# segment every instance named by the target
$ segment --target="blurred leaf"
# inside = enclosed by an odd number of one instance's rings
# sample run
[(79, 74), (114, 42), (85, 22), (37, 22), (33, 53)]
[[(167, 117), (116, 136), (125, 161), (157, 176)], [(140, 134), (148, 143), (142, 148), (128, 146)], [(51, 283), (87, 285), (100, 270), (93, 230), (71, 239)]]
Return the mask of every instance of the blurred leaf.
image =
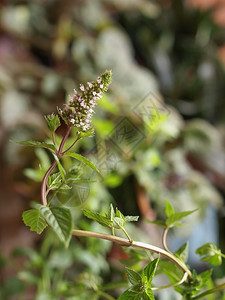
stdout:
[(191, 214), (196, 211), (198, 210), (196, 208), (195, 210), (182, 212), (177, 212), (173, 214), (166, 220), (166, 225), (169, 227), (178, 226), (182, 225), (178, 222), (181, 220), (185, 217)]
[(204, 261), (209, 263), (213, 265), (220, 265), (222, 262), (221, 255), (221, 251), (215, 244), (211, 243), (207, 243), (197, 249), (195, 253), (199, 255), (204, 257), (201, 258), (201, 261)]
[(174, 254), (180, 258), (184, 263), (186, 263), (188, 259), (188, 255), (189, 243), (187, 242), (183, 244)]
[(54, 152), (56, 151), (56, 149), (54, 145), (52, 144), (44, 143), (46, 142), (33, 141), (29, 140), (31, 141), (22, 141), (18, 142), (16, 141), (12, 141), (14, 142), (21, 145), (29, 146), (34, 147), (45, 148), (50, 150)]
[(79, 154), (72, 152), (67, 152), (65, 155), (65, 156), (69, 156), (76, 159), (84, 164), (88, 166), (94, 170), (98, 173), (100, 174), (99, 170), (95, 167), (95, 165), (86, 158)]
[(141, 276), (136, 272), (128, 268), (126, 268), (126, 272), (128, 276), (128, 279), (132, 285), (136, 285), (141, 283)]
[(165, 209), (165, 210), (167, 218), (174, 214), (175, 211), (174, 210), (171, 204), (167, 201), (165, 201), (165, 206), (166, 204)]
[(50, 131), (55, 132), (57, 128), (62, 124), (60, 124), (60, 120), (58, 116), (59, 115), (52, 114), (50, 115), (44, 116), (47, 123), (47, 125)]
[(29, 226), (31, 231), (34, 231), (38, 233), (40, 235), (47, 226), (47, 224), (45, 220), (42, 216), (40, 212), (40, 210), (36, 209), (32, 209), (24, 212), (23, 212), (22, 216), (24, 224), (27, 226)]
[(96, 221), (100, 224), (107, 227), (111, 228), (113, 224), (112, 225), (112, 221), (111, 221), (106, 217), (101, 215), (101, 214), (94, 212), (90, 210), (84, 209), (83, 212), (85, 216), (91, 219)]

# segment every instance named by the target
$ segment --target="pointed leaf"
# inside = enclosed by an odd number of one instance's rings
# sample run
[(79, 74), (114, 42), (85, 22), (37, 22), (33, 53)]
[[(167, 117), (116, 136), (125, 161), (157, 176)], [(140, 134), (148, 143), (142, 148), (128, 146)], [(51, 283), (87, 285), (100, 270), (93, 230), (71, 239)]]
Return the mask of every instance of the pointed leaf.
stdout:
[(72, 217), (69, 209), (62, 207), (52, 207), (40, 206), (40, 211), (42, 215), (45, 219), (48, 224), (52, 227), (58, 236), (60, 240), (64, 243), (65, 246), (68, 246), (71, 237), (72, 225)]
[(57, 128), (61, 125), (60, 120), (58, 115), (56, 115), (53, 113), (54, 114), (44, 116), (45, 119), (47, 123), (47, 125), (50, 131), (54, 132), (54, 130), (55, 132)]
[(169, 227), (178, 226), (180, 225), (179, 221), (185, 217), (191, 214), (197, 210), (198, 209), (196, 209), (191, 211), (177, 212), (175, 213), (170, 216), (166, 221), (166, 225)]
[(64, 156), (69, 156), (76, 159), (84, 164), (88, 166), (94, 170), (98, 173), (100, 174), (99, 170), (97, 169), (95, 165), (86, 158), (83, 156), (79, 154), (72, 152), (68, 152), (64, 154), (66, 155)]
[(142, 278), (146, 278), (147, 279), (147, 283), (150, 288), (150, 286), (152, 281), (158, 265), (159, 259), (159, 257), (155, 259), (148, 264), (144, 269), (142, 276)]
[(55, 152), (56, 150), (55, 146), (52, 144), (44, 143), (46, 142), (33, 141), (29, 140), (31, 141), (22, 141), (18, 142), (16, 141), (12, 141), (14, 142), (21, 145), (29, 146), (34, 147), (45, 148), (51, 150)]
[(188, 259), (188, 255), (189, 243), (187, 242), (183, 244), (174, 254), (179, 257), (179, 258), (183, 260), (184, 263), (186, 263)]
[(41, 234), (43, 230), (47, 227), (47, 224), (45, 220), (42, 216), (39, 210), (37, 209), (30, 209), (32, 210), (28, 210), (24, 212), (23, 213), (22, 217), (25, 225), (30, 227), (30, 230), (33, 231), (38, 232), (36, 233)]
[(141, 278), (140, 274), (139, 274), (136, 272), (128, 268), (126, 268), (126, 272), (128, 276), (128, 279), (132, 285), (136, 285), (141, 283), (142, 278)]
[(211, 243), (207, 243), (197, 249), (195, 253), (199, 255), (204, 257), (201, 258), (201, 261), (204, 261), (209, 263), (213, 265), (220, 265), (222, 262), (221, 255), (221, 251), (215, 244)]
[(167, 201), (165, 201), (165, 210), (167, 218), (174, 214), (175, 211), (174, 210), (172, 205)]
[(142, 295), (143, 300), (155, 300), (153, 293), (151, 289), (147, 289)]
[(61, 175), (63, 181), (65, 181), (66, 172), (59, 160), (57, 156), (58, 155), (53, 154), (54, 157), (57, 163), (58, 168)]
[(125, 216), (125, 222), (131, 222), (138, 221), (139, 217), (140, 216)]
[(112, 221), (111, 221), (106, 217), (101, 215), (101, 214), (94, 212), (90, 210), (84, 209), (83, 212), (85, 216), (91, 219), (96, 221), (102, 225), (110, 228), (112, 227)]
[(165, 222), (161, 220), (151, 221), (146, 219), (145, 222), (156, 225), (162, 228), (165, 228), (166, 226)]
[(142, 300), (142, 292), (134, 290), (131, 290), (129, 289), (127, 290), (122, 294), (120, 296), (117, 300)]

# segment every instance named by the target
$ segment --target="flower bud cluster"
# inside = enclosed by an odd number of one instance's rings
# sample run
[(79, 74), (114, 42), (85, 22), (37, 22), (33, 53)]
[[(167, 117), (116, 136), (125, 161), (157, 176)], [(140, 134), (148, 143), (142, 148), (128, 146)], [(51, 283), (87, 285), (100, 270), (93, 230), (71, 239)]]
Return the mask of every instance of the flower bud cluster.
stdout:
[(73, 126), (77, 127), (81, 131), (86, 131), (91, 128), (91, 119), (93, 115), (96, 104), (97, 106), (97, 101), (103, 96), (104, 92), (106, 92), (111, 81), (112, 73), (111, 71), (107, 71), (98, 77), (96, 81), (88, 82), (86, 86), (80, 83), (80, 92), (74, 91), (73, 97), (69, 97), (69, 103), (64, 105), (63, 109), (58, 108), (58, 113), (68, 126)]

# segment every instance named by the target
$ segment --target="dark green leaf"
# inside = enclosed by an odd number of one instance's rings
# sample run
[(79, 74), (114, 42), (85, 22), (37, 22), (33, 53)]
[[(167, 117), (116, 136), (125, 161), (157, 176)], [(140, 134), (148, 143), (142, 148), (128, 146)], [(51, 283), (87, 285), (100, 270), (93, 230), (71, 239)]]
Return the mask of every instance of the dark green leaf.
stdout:
[(175, 211), (174, 210), (172, 205), (167, 201), (165, 201), (165, 210), (167, 218), (174, 214)]
[(151, 289), (147, 289), (142, 295), (143, 300), (155, 300), (153, 293)]
[(205, 244), (196, 250), (196, 254), (197, 254), (204, 257), (201, 258), (201, 261), (204, 261), (209, 263), (213, 265), (220, 265), (222, 262), (221, 255), (221, 251), (215, 244), (211, 243), (207, 243)]
[(102, 225), (110, 228), (112, 227), (112, 221), (111, 221), (106, 217), (101, 215), (101, 214), (94, 212), (90, 210), (84, 209), (83, 212), (85, 216), (91, 219), (96, 221)]
[(100, 174), (99, 170), (97, 169), (95, 165), (86, 158), (79, 154), (72, 152), (68, 152), (64, 155), (67, 156), (69, 156), (76, 159), (84, 164), (88, 166), (94, 170), (98, 173)]
[(141, 283), (141, 279), (142, 279), (140, 275), (136, 272), (128, 268), (126, 268), (127, 276), (128, 274), (128, 279), (132, 285), (136, 285)]
[(48, 224), (52, 227), (58, 236), (61, 241), (66, 245), (64, 246), (68, 246), (71, 237), (72, 225), (72, 217), (69, 209), (62, 207), (52, 207), (40, 206), (40, 211), (42, 215), (45, 219)]
[(54, 132), (61, 124), (60, 125), (60, 120), (58, 116), (57, 114), (56, 116), (53, 112), (53, 114), (44, 116), (47, 123), (47, 125), (50, 131)]
[(34, 141), (22, 141), (18, 142), (16, 141), (12, 141), (14, 142), (21, 145), (29, 146), (34, 147), (45, 148), (51, 150), (55, 152), (56, 150), (55, 146), (53, 144), (49, 144), (44, 142)]
[(188, 259), (188, 255), (189, 243), (187, 242), (183, 244), (174, 254), (177, 256), (186, 263), (187, 259)]
[(45, 220), (42, 216), (39, 210), (37, 209), (30, 209), (32, 210), (28, 210), (24, 212), (23, 212), (22, 216), (24, 224), (27, 226), (29, 226), (31, 231), (34, 231), (38, 233), (39, 234), (41, 234), (43, 230), (47, 227), (47, 224)]
[(152, 281), (157, 268), (159, 260), (159, 257), (157, 258), (152, 261), (145, 267), (143, 272), (142, 277), (144, 280), (144, 282), (147, 278), (147, 282), (149, 289)]
[(169, 217), (166, 221), (166, 225), (169, 227), (178, 226), (180, 225), (179, 221), (185, 217), (191, 214), (197, 210), (192, 210), (192, 211), (176, 212)]
[(143, 292), (142, 291), (138, 291), (127, 289), (129, 290), (127, 290), (121, 295), (120, 296), (117, 300), (142, 300), (142, 296)]
[(57, 156), (58, 155), (53, 154), (54, 157), (57, 163), (58, 168), (61, 175), (63, 181), (65, 181), (66, 172), (59, 160)]

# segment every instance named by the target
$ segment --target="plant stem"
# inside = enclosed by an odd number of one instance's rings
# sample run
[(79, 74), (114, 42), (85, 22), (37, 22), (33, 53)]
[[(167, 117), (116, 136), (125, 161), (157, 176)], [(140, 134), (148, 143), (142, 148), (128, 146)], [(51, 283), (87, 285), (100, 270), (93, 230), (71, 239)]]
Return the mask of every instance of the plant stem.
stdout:
[(192, 278), (192, 274), (188, 268), (181, 260), (176, 257), (171, 253), (166, 251), (166, 250), (160, 248), (149, 244), (136, 241), (132, 241), (132, 242), (123, 238), (111, 235), (94, 232), (81, 230), (72, 230), (72, 234), (76, 236), (86, 237), (90, 237), (108, 240), (119, 244), (122, 246), (138, 248), (146, 250), (160, 254), (166, 257), (173, 262), (179, 266), (183, 271), (187, 273), (190, 278)]
[(192, 297), (191, 299), (200, 299), (210, 294), (220, 291), (225, 290), (225, 283), (222, 284), (217, 286), (216, 287), (206, 291), (198, 295)]
[[(46, 206), (47, 206), (47, 198), (46, 189), (48, 177), (49, 177), (52, 171), (53, 171), (57, 164), (56, 160), (54, 160), (54, 161), (50, 167), (45, 174), (43, 180), (42, 179), (41, 192), (41, 200), (43, 205)], [(57, 156), (59, 160), (63, 154), (62, 152), (65, 142), (69, 135), (71, 130), (71, 127), (69, 126), (64, 137), (63, 138), (60, 144), (59, 149), (57, 152)]]
[(163, 232), (162, 242), (163, 246), (166, 251), (170, 252), (167, 246), (166, 240), (168, 231), (169, 229), (169, 227), (166, 227)]

